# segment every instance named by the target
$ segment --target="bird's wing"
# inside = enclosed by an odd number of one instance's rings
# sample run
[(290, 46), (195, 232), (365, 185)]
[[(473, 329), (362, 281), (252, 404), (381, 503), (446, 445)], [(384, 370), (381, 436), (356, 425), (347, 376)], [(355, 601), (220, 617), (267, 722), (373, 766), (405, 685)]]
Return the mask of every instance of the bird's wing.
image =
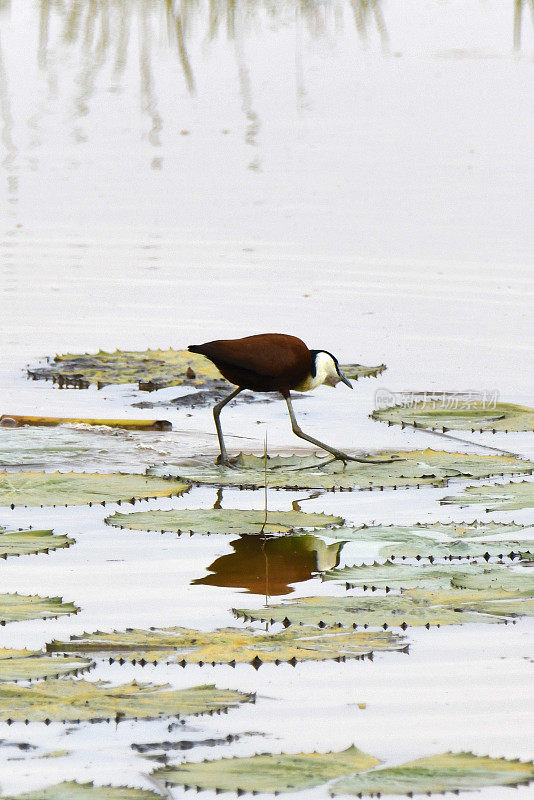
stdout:
[(242, 368), (258, 374), (275, 378), (284, 375), (293, 369), (298, 369), (302, 372), (303, 362), (307, 365), (307, 360), (311, 360), (311, 356), (307, 347), (301, 340), (296, 337), (280, 334), (261, 334), (234, 340), (217, 340), (194, 347), (194, 352), (201, 353), (213, 361)]

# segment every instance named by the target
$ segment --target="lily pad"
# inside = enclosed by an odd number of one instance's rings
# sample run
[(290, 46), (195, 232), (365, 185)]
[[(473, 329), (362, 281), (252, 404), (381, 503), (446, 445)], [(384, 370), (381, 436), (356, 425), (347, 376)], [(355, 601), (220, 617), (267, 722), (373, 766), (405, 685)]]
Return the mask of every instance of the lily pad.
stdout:
[[(86, 388), (92, 383), (100, 387), (111, 384), (137, 383), (141, 390), (153, 390), (175, 385), (202, 386), (209, 384), (228, 384), (213, 363), (203, 356), (186, 350), (171, 350), (117, 351), (110, 353), (101, 350), (95, 354), (71, 354), (57, 355), (45, 366), (28, 369), (28, 377), (35, 380), (39, 379), (52, 380), (61, 387)], [(341, 367), (347, 377), (356, 380), (361, 377), (377, 376), (386, 369), (385, 365), (369, 366), (352, 364)]]
[(97, 786), (92, 783), (81, 783), (70, 781), (10, 797), (6, 797), (5, 800), (157, 800), (162, 796), (151, 791), (127, 787)]
[[(515, 524), (481, 523), (453, 523), (417, 524), (409, 526), (389, 526), (335, 527), (327, 530), (328, 537), (345, 541), (357, 541), (372, 544), (387, 542), (379, 551), (379, 555), (385, 558), (425, 558), (434, 559), (467, 558), (516, 555), (518, 551), (525, 547), (528, 540), (522, 540), (527, 527)], [(494, 539), (495, 536), (519, 534), (516, 539)]]
[(444, 504), (453, 504), (463, 506), (474, 504), (482, 504), (486, 511), (495, 511), (516, 510), (534, 507), (534, 482), (511, 483), (503, 485), (467, 487), (462, 494), (443, 498), (440, 502)]
[(534, 595), (534, 578), (527, 570), (515, 571), (502, 565), (486, 565), (472, 564), (467, 567), (452, 564), (440, 565), (422, 565), (400, 564), (388, 561), (383, 564), (352, 566), (327, 571), (322, 576), (323, 580), (333, 580), (345, 582), (348, 588), (381, 589), (387, 590), (408, 588), (439, 589), (458, 588), (484, 590), (495, 589), (510, 592), (520, 592), (525, 595)]
[(369, 769), (379, 763), (377, 759), (362, 752), (353, 746), (344, 751), (336, 753), (303, 753), (295, 755), (273, 755), (267, 754), (244, 758), (223, 759), (165, 767), (156, 771), (153, 775), (169, 784), (190, 786), (224, 792), (255, 792), (266, 793), (296, 791), (314, 787), (339, 776)]
[(226, 382), (214, 364), (202, 355), (183, 350), (149, 350), (143, 351), (117, 351), (110, 353), (101, 350), (95, 354), (70, 354), (58, 355), (46, 366), (28, 369), (28, 378), (51, 380), (61, 387), (88, 388), (89, 384), (96, 384), (100, 388), (109, 384), (137, 383), (140, 389), (152, 390), (169, 386), (184, 385), (200, 386), (209, 381)]
[(44, 655), (40, 652), (33, 652), (26, 650), (0, 649), (0, 682), (11, 682), (35, 680), (70, 674), (76, 674), (91, 667), (93, 662), (85, 658), (77, 656), (72, 656), (67, 659), (63, 659)]
[(79, 609), (72, 603), (63, 602), (62, 598), (56, 597), (27, 596), (15, 593), (13, 594), (0, 594), (0, 625), (4, 625), (8, 622), (36, 619), (56, 618), (68, 614), (77, 613)]
[(142, 630), (132, 629), (122, 632), (85, 634), (81, 636), (72, 636), (68, 642), (54, 641), (47, 645), (48, 652), (75, 653), (144, 664), (160, 662), (185, 664), (223, 664), (248, 663), (258, 666), (263, 663), (273, 663), (358, 658), (369, 656), (375, 651), (403, 650), (405, 645), (402, 639), (388, 632), (360, 632), (333, 630), (290, 630), (274, 634), (267, 634), (251, 629), (228, 628), (209, 632), (176, 628)]
[(159, 479), (142, 475), (117, 473), (111, 474), (90, 473), (0, 472), (0, 506), (41, 506), (74, 505), (126, 501), (163, 497), (180, 494), (189, 489), (188, 484), (175, 480)]
[[(462, 590), (455, 590), (455, 601), (448, 596), (421, 590), (413, 590), (399, 596), (392, 595), (377, 597), (360, 596), (352, 597), (306, 597), (288, 601), (278, 605), (271, 605), (258, 609), (233, 609), (233, 613), (246, 621), (251, 620), (274, 623), (308, 625), (327, 627), (368, 627), (379, 628), (421, 626), (427, 627), (475, 622), (498, 622), (492, 614), (485, 615), (482, 608), (474, 608), (474, 602), (472, 593), (462, 598)], [(472, 608), (468, 611), (461, 608), (462, 601), (471, 603)], [(502, 596), (497, 593), (490, 593), (491, 598), (498, 599)]]
[(316, 528), (342, 524), (343, 520), (339, 517), (316, 513), (306, 513), (299, 511), (268, 511), (267, 524), (264, 525), (265, 514), (263, 510), (222, 509), (178, 509), (166, 511), (151, 511), (126, 514), (117, 513), (106, 519), (106, 523), (123, 528), (141, 530), (199, 533), (246, 534), (265, 533), (269, 534), (290, 532), (296, 529)]
[(346, 776), (335, 782), (330, 792), (335, 795), (375, 796), (386, 795), (418, 795), (451, 792), (457, 793), (463, 790), (479, 789), (489, 786), (514, 786), (528, 783), (534, 779), (534, 764), (500, 758), (494, 758), (477, 756), (472, 753), (453, 753), (449, 752), (412, 761), (396, 767), (376, 769), (363, 774)]
[(432, 400), (427, 400), (408, 405), (398, 405), (373, 411), (372, 418), (392, 424), (411, 425), (415, 427), (443, 430), (459, 430), (503, 432), (534, 431), (534, 409), (513, 404), (505, 403), (489, 404), (483, 401), (463, 400), (454, 396), (450, 397), (446, 396)]
[[(477, 478), (504, 474), (533, 473), (534, 464), (520, 459), (504, 456), (471, 455), (426, 449), (400, 452), (383, 452), (373, 455), (374, 460), (383, 460), (384, 464), (351, 462), (345, 466), (339, 461), (327, 463), (329, 459), (319, 457), (315, 455), (306, 456), (270, 457), (267, 463), (267, 482), (270, 487), (293, 489), (309, 488), (314, 489), (375, 489), (427, 485), (443, 486), (452, 478)], [(174, 477), (200, 484), (238, 486), (244, 488), (259, 488), (265, 483), (264, 457), (240, 454), (230, 468), (211, 463), (196, 465), (158, 465), (147, 471), (152, 475)]]
[(63, 535), (54, 535), (52, 530), (34, 530), (8, 531), (4, 528), (0, 528), (0, 558), (6, 558), (10, 556), (18, 556), (26, 554), (48, 553), (51, 550), (68, 547), (74, 543), (74, 539), (71, 539)]
[(116, 687), (101, 681), (93, 682), (65, 679), (51, 679), (42, 683), (36, 683), (26, 687), (10, 684), (0, 684), (0, 721), (52, 722), (101, 720), (150, 719), (194, 715), (224, 711), (241, 703), (253, 701), (255, 696), (236, 691), (216, 689), (213, 685), (198, 686), (181, 690), (173, 690), (167, 685), (140, 684), (136, 681)]

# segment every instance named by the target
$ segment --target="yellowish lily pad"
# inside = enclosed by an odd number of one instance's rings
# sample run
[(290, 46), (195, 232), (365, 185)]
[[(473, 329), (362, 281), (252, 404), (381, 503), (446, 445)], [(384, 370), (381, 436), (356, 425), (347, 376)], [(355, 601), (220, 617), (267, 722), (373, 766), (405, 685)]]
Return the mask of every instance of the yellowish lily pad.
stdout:
[(110, 474), (90, 473), (0, 472), (0, 506), (41, 506), (76, 505), (137, 500), (178, 495), (189, 489), (189, 485), (181, 481), (158, 478), (142, 475), (116, 473)]
[(151, 791), (127, 787), (99, 786), (89, 783), (80, 783), (73, 781), (69, 781), (10, 797), (6, 797), (5, 800), (157, 800), (162, 796)]
[(26, 650), (0, 649), (0, 682), (7, 682), (28, 681), (61, 676), (59, 675), (74, 674), (86, 670), (92, 665), (92, 661), (82, 657), (74, 655), (64, 659), (45, 655), (40, 652), (34, 652)]
[(392, 424), (409, 425), (416, 427), (445, 431), (450, 430), (459, 430), (503, 432), (534, 431), (534, 409), (508, 403), (490, 403), (480, 400), (469, 400), (447, 395), (431, 400), (426, 400), (407, 405), (399, 405), (377, 410), (372, 413), (372, 418)]
[(295, 791), (309, 789), (339, 776), (369, 769), (379, 763), (377, 759), (362, 752), (353, 746), (344, 751), (336, 753), (302, 753), (294, 755), (259, 755), (248, 758), (236, 758), (207, 761), (195, 764), (186, 764), (165, 767), (156, 771), (153, 775), (169, 784), (190, 786), (224, 792), (255, 792), (266, 793)]
[[(452, 478), (478, 478), (494, 475), (530, 473), (534, 470), (534, 463), (507, 456), (492, 456), (445, 452), (428, 449), (400, 452), (383, 452), (373, 455), (373, 459), (384, 463), (368, 463), (350, 462), (345, 466), (339, 461), (327, 463), (329, 459), (314, 455), (308, 456), (270, 457), (267, 462), (267, 483), (272, 488), (349, 489), (375, 489), (427, 485), (444, 485)], [(238, 486), (244, 488), (257, 488), (263, 486), (265, 481), (264, 457), (240, 454), (230, 468), (210, 463), (195, 465), (159, 465), (148, 470), (151, 475), (173, 477), (199, 484)]]
[(12, 594), (0, 594), (0, 625), (4, 625), (9, 622), (36, 619), (54, 618), (68, 614), (77, 613), (79, 609), (72, 603), (63, 601), (61, 597), (51, 597), (29, 596), (14, 593)]
[(0, 558), (6, 558), (12, 556), (18, 556), (26, 554), (48, 553), (51, 550), (68, 547), (74, 543), (74, 540), (62, 535), (54, 535), (52, 530), (31, 530), (10, 531), (0, 527)]
[(207, 534), (212, 533), (231, 534), (284, 533), (307, 528), (320, 528), (343, 523), (342, 518), (320, 513), (307, 513), (299, 511), (269, 511), (265, 525), (265, 512), (261, 510), (221, 509), (177, 509), (166, 511), (152, 511), (123, 514), (117, 513), (106, 519), (107, 523), (118, 527), (139, 530), (182, 532)]
[(254, 700), (254, 696), (230, 690), (220, 690), (212, 686), (199, 686), (176, 691), (165, 685), (140, 684), (135, 682), (114, 687), (102, 681), (93, 682), (65, 679), (50, 679), (45, 682), (32, 684), (28, 688), (12, 684), (0, 684), (0, 721), (54, 722), (93, 720), (152, 719), (193, 715), (217, 712)]
[(47, 651), (89, 655), (144, 664), (160, 662), (185, 664), (223, 664), (248, 663), (258, 666), (263, 663), (275, 663), (357, 658), (369, 656), (375, 651), (403, 650), (405, 646), (403, 639), (388, 632), (363, 632), (309, 629), (305, 631), (297, 629), (271, 634), (249, 629), (228, 628), (207, 632), (177, 628), (140, 630), (132, 629), (122, 632), (85, 634), (71, 637), (68, 642), (54, 641), (47, 645)]
[(412, 761), (396, 767), (376, 769), (362, 774), (348, 775), (335, 782), (331, 790), (334, 795), (370, 796), (393, 795), (417, 795), (474, 790), (490, 786), (515, 786), (528, 783), (534, 780), (534, 764), (500, 758), (494, 758), (477, 756), (472, 753), (453, 753), (449, 752)]

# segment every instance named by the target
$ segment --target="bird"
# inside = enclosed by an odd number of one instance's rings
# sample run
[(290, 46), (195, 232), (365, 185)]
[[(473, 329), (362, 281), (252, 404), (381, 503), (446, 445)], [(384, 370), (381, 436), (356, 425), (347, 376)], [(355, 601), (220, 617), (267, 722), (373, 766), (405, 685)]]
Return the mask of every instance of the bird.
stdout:
[(351, 460), (369, 463), (369, 459), (362, 459), (351, 456), (303, 432), (295, 418), (290, 391), (307, 392), (323, 384), (334, 387), (340, 382), (352, 389), (352, 385), (340, 368), (337, 358), (330, 351), (309, 349), (300, 338), (291, 335), (276, 333), (263, 333), (236, 339), (216, 340), (197, 345), (189, 345), (188, 350), (206, 357), (214, 363), (224, 377), (237, 388), (215, 405), (213, 411), (220, 449), (217, 464), (230, 466), (220, 421), (220, 414), (223, 407), (245, 389), (261, 392), (279, 392), (286, 401), (293, 432), (299, 437), (323, 449), (345, 464)]

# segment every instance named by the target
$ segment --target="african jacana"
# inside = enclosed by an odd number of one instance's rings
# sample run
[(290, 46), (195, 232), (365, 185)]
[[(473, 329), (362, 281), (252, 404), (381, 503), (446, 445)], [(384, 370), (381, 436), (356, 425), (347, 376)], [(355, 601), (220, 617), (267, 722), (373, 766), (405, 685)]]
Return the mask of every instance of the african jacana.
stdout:
[(287, 404), (293, 431), (297, 436), (331, 453), (335, 458), (346, 462), (350, 460), (365, 461), (346, 454), (304, 433), (298, 425), (292, 406), (290, 390), (302, 392), (311, 390), (322, 384), (334, 387), (340, 381), (352, 388), (351, 382), (341, 372), (337, 358), (326, 350), (309, 350), (305, 343), (297, 337), (283, 334), (267, 333), (231, 340), (218, 340), (188, 347), (189, 351), (204, 355), (213, 362), (226, 379), (237, 386), (231, 394), (215, 405), (213, 411), (220, 448), (218, 463), (229, 464), (219, 417), (222, 408), (244, 389), (263, 392), (280, 392)]

